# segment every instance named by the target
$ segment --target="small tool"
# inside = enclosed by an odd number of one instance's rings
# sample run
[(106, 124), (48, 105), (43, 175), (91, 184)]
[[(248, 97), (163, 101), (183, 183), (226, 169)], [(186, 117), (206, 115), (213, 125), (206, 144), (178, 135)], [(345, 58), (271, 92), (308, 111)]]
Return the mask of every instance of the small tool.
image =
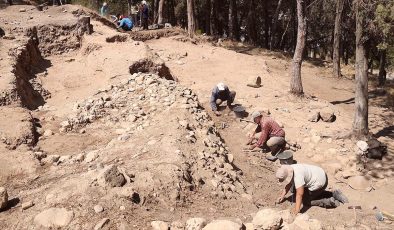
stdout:
[(357, 224), (357, 216), (356, 209), (361, 210), (361, 206), (348, 206), (348, 209), (353, 209), (354, 215), (355, 224)]

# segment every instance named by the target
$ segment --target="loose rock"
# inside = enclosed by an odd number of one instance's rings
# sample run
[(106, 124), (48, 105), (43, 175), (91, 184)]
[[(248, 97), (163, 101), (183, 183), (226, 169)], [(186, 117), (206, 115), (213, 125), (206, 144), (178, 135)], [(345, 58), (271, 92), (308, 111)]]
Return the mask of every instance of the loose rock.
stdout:
[(7, 191), (4, 187), (0, 187), (0, 211), (7, 207), (8, 203), (8, 195)]
[(74, 215), (73, 211), (68, 211), (64, 208), (51, 208), (46, 210), (45, 210), (35, 216), (34, 221), (36, 224), (47, 228), (54, 227), (64, 227), (68, 225), (71, 221), (73, 219)]
[(161, 221), (152, 221), (151, 224), (153, 230), (168, 230), (169, 228), (169, 227), (168, 223)]
[(100, 174), (97, 179), (99, 184), (104, 187), (106, 186), (115, 187), (119, 187), (123, 186), (126, 182), (126, 180), (123, 175), (124, 174), (121, 174), (115, 165), (112, 165), (105, 167)]
[(22, 203), (22, 210), (25, 210), (30, 208), (34, 206), (34, 205), (33, 201), (30, 201)]
[(95, 207), (94, 205), (94, 210), (96, 213), (100, 213), (104, 211), (104, 208), (100, 205), (96, 205)]
[(277, 211), (270, 209), (263, 209), (258, 212), (254, 217), (252, 222), (255, 229), (258, 230), (264, 230), (279, 229), (281, 225), (282, 221), (282, 217), (279, 215)]
[(205, 219), (203, 218), (191, 218), (187, 220), (186, 225), (186, 230), (200, 230), (204, 228), (202, 227), (205, 227), (207, 223)]
[(242, 225), (238, 223), (232, 221), (226, 220), (215, 220), (204, 227), (203, 230), (225, 230), (223, 229), (230, 230), (240, 230), (242, 229)]
[(109, 218), (104, 218), (101, 220), (95, 225), (94, 230), (99, 230), (103, 228), (109, 221)]

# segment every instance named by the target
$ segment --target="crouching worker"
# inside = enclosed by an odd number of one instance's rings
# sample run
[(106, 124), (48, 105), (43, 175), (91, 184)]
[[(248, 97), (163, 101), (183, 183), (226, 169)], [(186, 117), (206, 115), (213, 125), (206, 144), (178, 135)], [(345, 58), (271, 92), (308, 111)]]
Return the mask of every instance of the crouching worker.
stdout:
[[(285, 135), (285, 131), (281, 128), (280, 128), (279, 124), (270, 117), (266, 116), (263, 116), (261, 112), (256, 111), (252, 113), (252, 121), (258, 125), (248, 141), (247, 145), (251, 145), (250, 150), (252, 150), (257, 147), (264, 148), (268, 147), (271, 151), (271, 155), (275, 155), (279, 152), (283, 152), (286, 146)], [(257, 140), (256, 144), (254, 142)]]
[(132, 20), (126, 17), (124, 19), (121, 15), (119, 18), (119, 22), (118, 22), (119, 24), (117, 28), (121, 28), (126, 31), (130, 31), (133, 27), (133, 23)]
[(282, 185), (286, 185), (276, 203), (281, 203), (284, 199), (285, 196), (291, 188), (295, 189), (295, 203), (295, 207), (291, 210), (292, 214), (297, 215), (301, 209), (301, 204), (308, 207), (313, 206), (317, 206), (327, 208), (333, 208), (337, 207), (342, 203), (347, 203), (348, 199), (343, 195), (341, 191), (337, 190), (333, 192), (329, 192), (325, 190), (328, 184), (328, 179), (324, 170), (317, 166), (305, 164), (295, 164), (291, 165), (283, 165), (276, 171), (276, 177)]
[(222, 115), (221, 114), (218, 110), (218, 106), (222, 104), (225, 101), (227, 101), (227, 105), (231, 110), (231, 106), (234, 101), (236, 95), (236, 91), (230, 91), (228, 87), (223, 83), (221, 82), (216, 85), (212, 91), (210, 102), (211, 107), (213, 112), (218, 116)]

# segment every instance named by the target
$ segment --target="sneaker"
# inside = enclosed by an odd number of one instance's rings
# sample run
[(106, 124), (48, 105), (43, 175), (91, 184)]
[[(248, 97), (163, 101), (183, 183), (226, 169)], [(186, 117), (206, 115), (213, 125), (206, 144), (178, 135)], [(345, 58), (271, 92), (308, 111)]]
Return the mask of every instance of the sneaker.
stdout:
[(333, 198), (338, 201), (342, 203), (348, 203), (349, 201), (347, 197), (339, 190), (335, 190), (334, 192), (333, 190)]

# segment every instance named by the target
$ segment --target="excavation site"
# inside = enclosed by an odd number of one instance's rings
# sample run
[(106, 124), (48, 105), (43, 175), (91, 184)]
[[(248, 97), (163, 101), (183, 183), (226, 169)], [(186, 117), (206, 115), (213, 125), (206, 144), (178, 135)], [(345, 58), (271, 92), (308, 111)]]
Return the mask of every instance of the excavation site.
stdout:
[[(158, 28), (150, 26), (148, 30), (123, 31), (112, 20), (84, 6), (69, 4), (59, 6), (15, 1), (14, 5), (3, 5), (0, 12), (0, 229), (65, 229), (74, 230), (95, 229), (213, 230), (340, 229), (394, 229), (394, 151), (393, 132), (394, 114), (393, 105), (388, 103), (394, 84), (387, 79), (386, 94), (371, 84), (369, 90), (369, 139), (347, 135), (353, 128), (355, 82), (354, 78), (333, 79), (327, 67), (305, 60), (302, 65), (304, 97), (293, 96), (288, 90), (293, 59), (289, 55), (202, 34), (191, 37), (183, 27), (165, 25)], [(325, 191), (340, 191), (346, 199), (335, 199), (335, 207), (302, 206), (301, 210), (292, 211), (298, 201), (298, 188), (280, 199), (286, 178), (296, 180), (296, 169), (281, 180), (278, 170), (301, 164), (315, 165), (324, 170), (327, 179)], [(274, 151), (270, 146), (273, 134), (268, 134), (265, 148), (259, 148), (259, 137), (252, 143), (251, 135), (260, 124), (257, 119), (268, 119), (276, 125), (270, 129), (284, 130), (285, 140), (281, 150)], [(223, 87), (230, 92), (231, 98), (213, 100), (215, 90)], [(261, 133), (270, 131), (263, 126)]]

